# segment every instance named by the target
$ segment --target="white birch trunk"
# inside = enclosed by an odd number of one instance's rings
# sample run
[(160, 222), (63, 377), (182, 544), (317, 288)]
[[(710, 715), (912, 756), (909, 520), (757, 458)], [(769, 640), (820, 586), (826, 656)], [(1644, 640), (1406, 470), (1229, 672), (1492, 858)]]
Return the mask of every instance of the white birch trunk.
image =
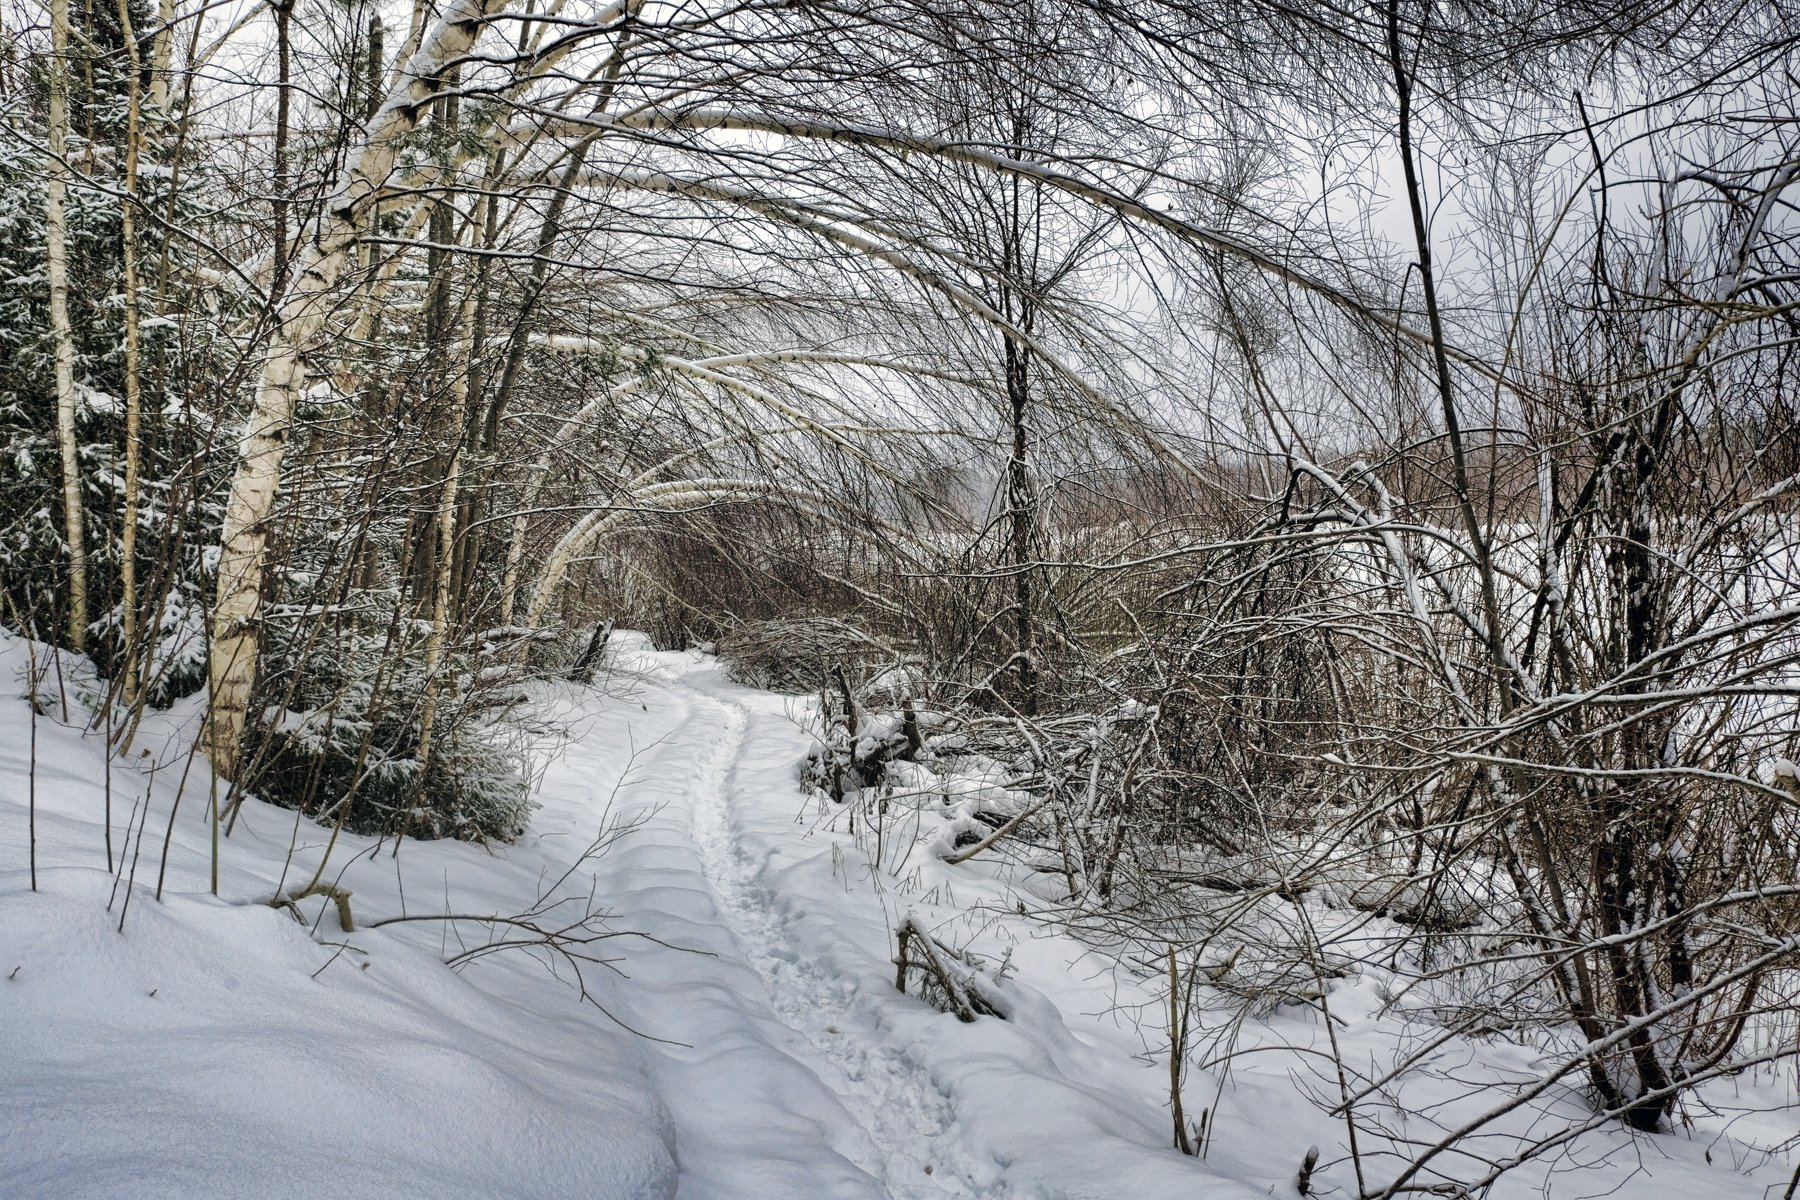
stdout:
[(173, 24), (176, 14), (176, 0), (158, 0), (158, 26), (152, 37), (150, 90), (149, 101), (152, 108), (158, 114), (166, 113), (168, 105), (168, 84), (173, 62), (172, 42)]
[(120, 695), (128, 709), (135, 703), (138, 689), (138, 592), (135, 560), (140, 501), (141, 449), (141, 406), (139, 281), (135, 223), (141, 134), (140, 59), (128, 0), (117, 1), (128, 66), (127, 96), (128, 104), (123, 196), (121, 204), (121, 242), (124, 333), (125, 461), (120, 570), (121, 635), (123, 654)]
[[(423, 790), (431, 761), (435, 730), (441, 699), (441, 674), (449, 628), (455, 571), (457, 534), (456, 520), (471, 402), (470, 374), (473, 364), (473, 291), (465, 264), (461, 302), (456, 305), (449, 382), (455, 437), (440, 494), (436, 520), (438, 543), (434, 572), (431, 626), (425, 649), (425, 681), (422, 699), (418, 748), (419, 786)], [(478, 201), (472, 228), (480, 228), (488, 198)]]
[(49, 66), (48, 145), (49, 158), (46, 191), (46, 255), (56, 400), (56, 435), (61, 461), (64, 529), (69, 554), (68, 643), (77, 652), (85, 650), (87, 623), (87, 561), (76, 424), (78, 398), (75, 391), (73, 334), (68, 309), (68, 289), (65, 200), (69, 173), (67, 162), (70, 25), (68, 0), (51, 0), (52, 53)]
[(367, 215), (392, 175), (403, 138), (419, 124), (441, 70), (470, 50), (485, 18), (499, 5), (499, 0), (453, 0), (397, 76), (397, 82), (371, 121), (368, 135), (335, 193), (303, 236), (307, 237), (265, 353), (252, 411), (242, 435), (221, 538), (218, 589), (211, 628), (209, 713), (205, 748), (215, 768), (228, 777), (235, 772), (254, 682), (267, 539), (285, 451), (306, 379), (303, 355), (332, 312), (332, 294)]
[(523, 554), (529, 519), (529, 513), (522, 510), (513, 520), (509, 536), (503, 575), (499, 621), (503, 627), (512, 625), (521, 578)]

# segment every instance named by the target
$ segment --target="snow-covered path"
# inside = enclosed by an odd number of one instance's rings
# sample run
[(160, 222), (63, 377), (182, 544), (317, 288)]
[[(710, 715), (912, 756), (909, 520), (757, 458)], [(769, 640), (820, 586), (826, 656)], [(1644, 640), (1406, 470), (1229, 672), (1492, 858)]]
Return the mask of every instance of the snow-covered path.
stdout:
[(784, 922), (751, 857), (737, 839), (731, 812), (739, 758), (750, 717), (740, 702), (696, 700), (696, 713), (717, 720), (721, 731), (713, 754), (702, 763), (692, 790), (695, 840), (735, 941), (761, 977), (779, 1019), (810, 1041), (822, 1081), (832, 1088), (867, 1136), (854, 1162), (881, 1182), (893, 1200), (976, 1195), (950, 1139), (954, 1115), (951, 1104), (923, 1070), (900, 1050), (871, 1044), (854, 1019), (842, 983), (809, 961)]
[[(814, 959), (793, 930), (764, 873), (767, 863), (741, 841), (736, 807), (745, 800), (797, 810), (801, 799), (791, 781), (774, 793), (766, 776), (745, 767), (750, 729), (760, 743), (798, 744), (798, 732), (782, 715), (664, 669), (635, 682), (646, 725), (663, 728), (655, 743), (641, 750), (618, 797), (625, 816), (648, 816), (644, 825), (616, 850), (601, 872), (641, 910), (655, 908), (664, 939), (706, 953), (661, 955), (629, 966), (634, 980), (627, 1001), (647, 1033), (679, 1043), (660, 1054), (666, 1102), (674, 1115), (684, 1197), (816, 1194), (912, 1200), (1006, 1194), (971, 1179), (998, 1173), (967, 1164), (952, 1133), (952, 1104), (903, 1048), (884, 1044), (853, 1007), (861, 988)], [(645, 1004), (645, 990), (669, 999)]]
[[(191, 1197), (584, 1200), (1101, 1200), (1249, 1195), (1165, 1146), (1154, 1076), (1121, 1052), (1071, 1035), (1044, 994), (1020, 986), (1016, 1019), (965, 1026), (893, 988), (892, 924), (902, 910), (956, 924), (980, 871), (959, 870), (955, 888), (881, 874), (796, 786), (810, 738), (784, 698), (731, 685), (710, 658), (632, 648), (604, 690), (551, 684), (539, 699), (545, 716), (568, 733), (543, 777), (530, 827), (513, 846), (384, 842), (344, 833), (329, 855), (329, 877), (352, 893), (358, 929), (343, 935), (322, 899), (304, 901), (305, 926), (267, 903), (317, 870), (330, 831), (252, 800), (220, 850), (218, 895), (211, 894), (210, 778), (188, 765), (195, 706), (154, 717), (139, 740), (148, 757), (109, 766), (82, 718), (27, 720), (25, 704), (0, 698), (0, 1118), (0, 1197), (10, 1200)], [(557, 900), (607, 911), (606, 966), (584, 969), (585, 1005), (564, 959), (512, 949), (448, 970), (446, 959), (495, 939), (494, 927), (446, 913), (513, 915)], [(955, 927), (954, 937), (993, 953), (1018, 933)], [(127, 829), (147, 831), (137, 885), (123, 878)], [(0, 633), (0, 670), (24, 678), (24, 645)], [(34, 793), (38, 889), (32, 889), (23, 830)], [(1041, 955), (1045, 980), (1066, 975), (1071, 949), (1062, 944)], [(630, 829), (598, 856), (584, 853), (614, 820)], [(169, 826), (168, 885), (159, 902), (151, 892)], [(1099, 984), (1073, 1002), (1104, 1006)]]
[[(1310, 1010), (1274, 1015), (1271, 1040), (1292, 1047), (1238, 1068), (1226, 1090), (1198, 1074), (1187, 1084), (1189, 1106), (1211, 1105), (1215, 1142), (1206, 1162), (1170, 1150), (1158, 978), (1132, 976), (1019, 910), (1033, 879), (987, 857), (950, 867), (895, 821), (882, 866), (797, 779), (812, 740), (797, 701), (732, 685), (713, 659), (625, 645), (606, 688), (547, 685), (539, 703), (569, 738), (546, 770), (529, 830), (512, 846), (377, 841), (344, 835), (330, 857), (332, 877), (354, 893), (358, 930), (342, 935), (322, 900), (306, 901), (306, 927), (266, 903), (317, 868), (329, 831), (252, 801), (221, 853), (219, 895), (210, 894), (209, 778), (194, 770), (177, 817), (162, 902), (151, 891), (196, 712), (158, 716), (140, 741), (151, 758), (110, 768), (80, 721), (41, 717), (29, 737), (23, 702), (0, 698), (0, 1199), (487, 1200), (1236, 1200), (1293, 1194), (1293, 1171), (1309, 1143), (1334, 1147), (1341, 1132), (1304, 1093), (1304, 1047), (1320, 1030)], [(962, 1024), (893, 987), (893, 925), (910, 912), (949, 943), (1010, 964), (1005, 1018)], [(601, 943), (616, 973), (590, 965), (583, 1005), (564, 961), (511, 949), (450, 970), (445, 959), (494, 937), (493, 928), (443, 913), (511, 915), (532, 908), (550, 886), (579, 910), (597, 904), (618, 938)], [(1758, 1196), (1761, 1178), (1701, 1146), (1658, 1139), (1658, 1189), (1636, 1195)], [(1343, 1038), (1391, 1038), (1367, 985), (1347, 979), (1332, 1000)], [(1609, 1188), (1629, 1182), (1643, 1143), (1598, 1133)], [(106, 866), (108, 795), (115, 847), (144, 846), (136, 888)], [(25, 796), (35, 792), (38, 890), (28, 884)], [(1542, 1178), (1512, 1175), (1494, 1197), (1539, 1195)], [(0, 633), (0, 671), (21, 673), (22, 644)], [(601, 855), (584, 854), (612, 819), (631, 827)], [(1350, 1195), (1341, 1161), (1320, 1180)]]
[[(618, 798), (625, 813), (652, 814), (601, 869), (610, 893), (625, 897), (634, 921), (656, 911), (658, 936), (708, 954), (633, 957), (626, 994), (645, 1031), (686, 1045), (660, 1050), (650, 1066), (674, 1119), (683, 1198), (873, 1197), (885, 1200), (990, 1197), (1000, 1200), (1113, 1200), (1122, 1195), (1208, 1200), (1254, 1194), (1167, 1149), (1153, 1071), (1071, 1034), (1048, 999), (1024, 988), (1015, 1021), (962, 1025), (892, 987), (892, 923), (902, 911), (933, 912), (922, 883), (880, 878), (853, 839), (827, 828), (797, 786), (798, 767), (812, 742), (785, 699), (732, 685), (710, 658), (644, 655), (629, 693), (637, 727), (657, 736), (641, 749)], [(1016, 948), (1061, 977), (1077, 949), (1053, 939)], [(578, 778), (593, 739), (570, 749), (566, 766)], [(1089, 993), (1101, 1005), (1104, 984)]]

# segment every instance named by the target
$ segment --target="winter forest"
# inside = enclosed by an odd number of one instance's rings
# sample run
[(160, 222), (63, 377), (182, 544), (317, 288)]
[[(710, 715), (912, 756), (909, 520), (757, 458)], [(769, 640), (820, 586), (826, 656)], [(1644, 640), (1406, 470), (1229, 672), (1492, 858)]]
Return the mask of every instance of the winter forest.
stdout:
[(1800, 1181), (1800, 8), (1779, 0), (0, 0), (0, 1196), (782, 1200), (1673, 1197), (1797, 1200)]

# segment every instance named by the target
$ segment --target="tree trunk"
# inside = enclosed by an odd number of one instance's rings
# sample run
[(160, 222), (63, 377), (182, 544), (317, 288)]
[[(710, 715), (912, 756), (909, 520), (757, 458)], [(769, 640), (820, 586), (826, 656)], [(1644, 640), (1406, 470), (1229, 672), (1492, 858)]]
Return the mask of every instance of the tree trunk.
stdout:
[[(159, 0), (157, 28), (152, 38), (150, 87), (149, 102), (152, 109), (159, 114), (166, 113), (168, 106), (168, 80), (172, 71), (173, 55), (173, 24), (176, 14), (175, 0)], [(195, 25), (196, 31), (201, 23), (196, 19)]]
[(65, 202), (68, 179), (68, 78), (71, 35), (68, 0), (51, 0), (52, 52), (49, 65), (48, 146), (49, 157), (46, 192), (46, 254), (56, 399), (56, 436), (61, 459), (64, 530), (69, 556), (67, 640), (72, 650), (85, 651), (88, 619), (87, 560), (76, 423), (78, 402), (74, 378), (75, 349), (68, 307), (68, 271)]
[(1027, 419), (1029, 407), (1029, 383), (1027, 351), (1009, 338), (1003, 341), (1006, 391), (1008, 396), (1011, 448), (1007, 471), (1007, 500), (1009, 520), (1009, 564), (1013, 573), (1015, 641), (1015, 664), (1022, 712), (1029, 717), (1038, 714), (1038, 678), (1036, 656), (1035, 602), (1032, 575), (1035, 499), (1029, 476)]
[(460, 446), (453, 448), (440, 494), (436, 525), (439, 542), (435, 560), (430, 628), (425, 647), (425, 682), (422, 700), (418, 752), (420, 786), (423, 787), (429, 765), (440, 699), (439, 679), (447, 637), (452, 596), (456, 506), (460, 480), (462, 453)]
[(372, 120), (365, 139), (337, 189), (314, 222), (292, 275), (292, 284), (278, 306), (274, 328), (265, 351), (253, 408), (242, 435), (221, 538), (217, 599), (211, 627), (209, 710), (205, 749), (215, 768), (229, 777), (235, 772), (254, 682), (267, 538), (286, 448), (305, 381), (303, 354), (332, 312), (332, 293), (366, 218), (391, 176), (404, 138), (416, 127), (443, 69), (468, 51), (497, 0), (455, 0), (399, 73), (399, 81)]
[[(442, 279), (433, 281), (433, 290), (442, 306), (439, 332), (453, 348), (446, 381), (450, 395), (452, 441), (435, 519), (437, 545), (431, 577), (431, 623), (425, 649), (425, 682), (422, 700), (418, 753), (420, 790), (426, 785), (440, 700), (440, 678), (455, 599), (458, 500), (472, 403), (470, 373), (473, 368), (472, 323), (473, 292), (466, 277), (460, 302), (457, 297), (447, 250), (440, 264)], [(453, 207), (448, 198), (438, 204), (438, 211), (448, 213)], [(447, 121), (455, 122), (455, 108), (446, 106)], [(479, 212), (474, 227), (482, 225)], [(446, 219), (446, 231), (454, 229)], [(484, 198), (477, 207), (488, 204)]]
[(271, 218), (273, 230), (272, 270), (269, 295), (271, 303), (278, 305), (287, 285), (290, 249), (288, 238), (290, 180), (288, 164), (291, 118), (291, 18), (294, 0), (275, 0), (272, 6), (275, 13), (278, 63), (276, 123), (274, 132)]
[(128, 0), (117, 0), (128, 69), (127, 90), (127, 122), (121, 226), (121, 246), (124, 332), (125, 448), (124, 489), (120, 556), (120, 590), (122, 657), (120, 696), (128, 710), (136, 701), (138, 666), (138, 596), (136, 563), (141, 463), (141, 408), (139, 287), (135, 213), (141, 133), (140, 58)]

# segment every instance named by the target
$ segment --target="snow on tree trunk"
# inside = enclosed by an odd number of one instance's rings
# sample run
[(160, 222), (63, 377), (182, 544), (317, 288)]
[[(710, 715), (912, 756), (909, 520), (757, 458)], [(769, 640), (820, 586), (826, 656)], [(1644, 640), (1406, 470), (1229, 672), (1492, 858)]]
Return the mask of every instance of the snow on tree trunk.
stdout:
[(141, 136), (140, 58), (128, 0), (118, 0), (118, 11), (127, 57), (127, 125), (121, 227), (121, 254), (124, 332), (124, 377), (126, 406), (124, 491), (120, 552), (120, 606), (123, 655), (121, 696), (128, 706), (137, 698), (138, 654), (138, 585), (136, 573), (137, 536), (140, 504), (141, 444), (140, 325), (135, 213)]
[(65, 201), (69, 172), (67, 160), (70, 25), (69, 0), (51, 0), (52, 52), (49, 75), (48, 133), (48, 167), (46, 191), (46, 255), (56, 400), (56, 435), (61, 461), (64, 527), (69, 557), (67, 640), (77, 652), (85, 649), (87, 621), (87, 562), (76, 425), (77, 405), (74, 377), (74, 341), (68, 306), (68, 280)]
[(286, 448), (306, 378), (303, 355), (332, 312), (332, 292), (369, 212), (391, 176), (403, 140), (417, 125), (444, 69), (468, 51), (498, 0), (454, 0), (398, 74), (399, 81), (371, 120), (367, 134), (335, 194), (304, 235), (306, 239), (264, 355), (253, 408), (244, 428), (224, 519), (218, 567), (218, 589), (211, 630), (209, 713), (204, 746), (215, 768), (229, 777), (235, 770), (254, 682), (267, 536)]
[(173, 25), (176, 13), (175, 0), (159, 0), (157, 25), (151, 41), (150, 83), (149, 104), (159, 114), (166, 113), (168, 106), (168, 85), (173, 63)]

